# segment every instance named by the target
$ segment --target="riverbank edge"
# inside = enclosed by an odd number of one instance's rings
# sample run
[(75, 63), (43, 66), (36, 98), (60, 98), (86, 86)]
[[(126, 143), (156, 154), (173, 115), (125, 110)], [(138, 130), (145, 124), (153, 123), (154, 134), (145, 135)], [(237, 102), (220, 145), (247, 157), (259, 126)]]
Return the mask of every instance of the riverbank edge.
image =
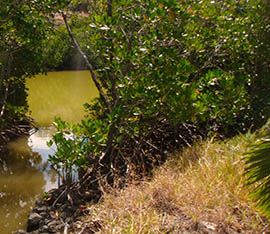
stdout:
[(99, 202), (102, 197), (102, 193), (98, 190), (86, 191), (79, 191), (77, 188), (78, 182), (69, 186), (63, 185), (58, 188), (54, 189), (44, 193), (42, 197), (37, 200), (33, 208), (30, 212), (28, 217), (26, 227), (26, 231), (21, 229), (15, 232), (15, 234), (28, 234), (51, 233), (62, 233), (66, 229), (71, 229), (75, 228), (80, 221), (83, 216), (87, 215), (90, 210), (87, 208), (86, 204), (95, 204)]
[(7, 144), (13, 140), (14, 140), (21, 136), (29, 136), (31, 130), (35, 131), (37, 128), (34, 123), (33, 119), (30, 119), (32, 118), (26, 116), (24, 120), (20, 121), (16, 121), (9, 126), (4, 129), (0, 132), (0, 152), (4, 151)]
[(244, 155), (250, 145), (256, 138), (256, 134), (239, 134), (229, 139), (221, 140), (214, 138), (204, 139), (170, 155), (167, 161), (162, 166), (155, 169), (149, 181), (145, 179), (139, 183), (129, 183), (125, 189), (121, 190), (117, 189), (104, 194), (102, 202), (89, 206), (91, 212), (81, 219), (81, 228), (69, 234), (82, 233), (91, 233), (92, 227), (100, 226), (99, 232), (104, 234), (119, 233), (137, 234), (142, 233), (200, 234), (204, 233), (213, 234), (221, 234), (228, 233), (232, 234), (241, 233), (252, 234), (269, 233), (269, 221), (256, 206), (256, 202), (249, 196), (254, 187), (246, 184)]
[[(163, 166), (156, 168), (150, 180), (145, 179), (134, 183), (130, 183), (123, 189), (116, 189), (95, 197), (97, 191), (92, 191), (87, 202), (69, 199), (65, 203), (61, 195), (67, 191), (67, 187), (63, 186), (58, 189), (54, 189), (47, 193), (37, 202), (28, 219), (28, 231), (19, 230), (16, 234), (63, 233), (94, 233), (99, 231), (110, 234), (113, 229), (127, 233), (179, 233), (268, 233), (269, 221), (256, 210), (253, 202), (249, 197), (249, 191), (253, 189), (245, 186), (243, 174), (244, 167), (242, 157), (249, 143), (254, 140), (252, 135), (240, 135), (225, 141), (209, 139), (202, 141), (175, 153)], [(30, 231), (30, 225), (36, 225), (34, 230)]]

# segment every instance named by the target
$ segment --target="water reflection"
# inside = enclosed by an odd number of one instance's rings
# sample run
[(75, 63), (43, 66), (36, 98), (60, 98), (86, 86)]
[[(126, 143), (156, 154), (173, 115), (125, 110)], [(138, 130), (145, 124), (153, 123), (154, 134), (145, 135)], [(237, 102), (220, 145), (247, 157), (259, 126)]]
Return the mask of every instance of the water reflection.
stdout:
[(52, 128), (42, 128), (28, 138), (26, 137), (22, 137), (9, 144), (6, 151), (0, 155), (0, 227), (1, 233), (10, 233), (19, 228), (24, 228), (27, 216), (33, 205), (36, 198), (46, 191), (57, 186), (57, 176), (47, 163), (48, 155), (53, 153), (54, 149), (52, 148), (48, 148), (46, 144), (52, 134), (53, 130)]
[[(29, 138), (23, 137), (9, 144), (8, 149), (5, 153), (0, 153), (0, 234), (8, 234), (17, 229), (24, 227), (29, 212), (34, 203), (35, 198), (40, 195), (45, 191), (57, 186), (57, 176), (47, 163), (48, 155), (53, 153), (54, 149), (49, 149), (46, 144), (53, 132), (53, 128), (41, 128)], [(65, 120), (75, 122), (79, 122), (83, 117), (85, 113), (82, 105), (87, 102), (98, 96), (98, 93), (92, 80), (91, 81), (89, 71), (71, 71), (67, 72), (50, 72), (47, 76), (43, 75), (39, 75), (33, 78), (27, 80), (26, 84), (29, 90), (28, 102), (31, 116), (35, 121), (38, 126), (50, 126), (55, 116), (59, 116)]]

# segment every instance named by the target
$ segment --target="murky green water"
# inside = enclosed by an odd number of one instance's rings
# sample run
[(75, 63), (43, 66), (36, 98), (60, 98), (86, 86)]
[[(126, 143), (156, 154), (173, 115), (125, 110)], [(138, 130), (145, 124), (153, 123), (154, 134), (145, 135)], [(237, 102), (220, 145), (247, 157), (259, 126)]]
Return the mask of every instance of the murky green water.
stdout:
[(27, 86), (29, 89), (29, 93), (28, 100), (30, 108), (30, 113), (39, 126), (47, 126), (51, 124), (55, 116), (61, 116), (64, 120), (76, 122), (82, 119), (85, 113), (82, 105), (97, 96), (98, 94), (93, 82), (90, 78), (90, 73), (87, 71), (79, 71), (75, 72), (52, 72), (47, 75), (49, 76), (40, 75), (27, 81)]
[(55, 149), (47, 147), (46, 143), (50, 138), (54, 130), (50, 126), (55, 116), (59, 116), (68, 121), (77, 122), (81, 120), (85, 114), (82, 105), (97, 96), (97, 92), (92, 81), (91, 81), (89, 72), (85, 71), (78, 71), (74, 72), (52, 72), (47, 75), (39, 75), (26, 81), (29, 89), (29, 95), (28, 99), (30, 110), (30, 114), (39, 127), (38, 131), (34, 133), (29, 137), (22, 137), (10, 143), (7, 148), (7, 152), (0, 154), (0, 234), (7, 234), (11, 233), (19, 228), (24, 228), (26, 223), (27, 216), (33, 205), (35, 199), (46, 191), (57, 186), (57, 175), (50, 167), (47, 162), (48, 155), (53, 153)]

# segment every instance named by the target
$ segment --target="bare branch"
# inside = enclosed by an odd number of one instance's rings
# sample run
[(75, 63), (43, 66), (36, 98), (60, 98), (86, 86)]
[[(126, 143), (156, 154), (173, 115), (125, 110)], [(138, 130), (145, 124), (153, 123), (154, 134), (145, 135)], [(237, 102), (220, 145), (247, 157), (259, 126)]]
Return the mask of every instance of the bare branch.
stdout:
[(2, 77), (3, 81), (3, 83), (4, 93), (2, 103), (0, 114), (1, 119), (4, 115), (6, 107), (8, 95), (9, 89), (9, 83), (8, 79), (10, 78), (11, 65), (12, 61), (12, 56), (13, 55), (9, 54), (7, 59), (7, 63), (6, 68), (4, 66), (3, 71)]
[(90, 73), (93, 80), (99, 92), (100, 96), (101, 99), (107, 108), (111, 111), (111, 105), (109, 99), (105, 93), (104, 92), (100, 83), (99, 82), (95, 73), (92, 65), (86, 55), (82, 50), (74, 35), (73, 34), (71, 29), (67, 21), (67, 17), (66, 14), (62, 13), (62, 15), (66, 28), (71, 39), (74, 45), (84, 60)]

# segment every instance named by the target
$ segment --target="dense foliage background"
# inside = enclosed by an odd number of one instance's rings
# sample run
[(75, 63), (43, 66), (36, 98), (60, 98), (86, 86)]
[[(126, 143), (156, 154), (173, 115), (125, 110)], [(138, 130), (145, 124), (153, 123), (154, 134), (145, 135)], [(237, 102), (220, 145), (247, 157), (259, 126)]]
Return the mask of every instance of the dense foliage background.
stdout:
[[(267, 40), (269, 33), (268, 5), (261, 1), (204, 1), (94, 1), (87, 4), (89, 16), (82, 18), (68, 14), (71, 39), (77, 41), (79, 47), (85, 54), (100, 87), (100, 98), (85, 107), (89, 110), (89, 117), (77, 126), (72, 126), (60, 121), (56, 122), (59, 132), (55, 135), (54, 140), (60, 150), (50, 160), (56, 164), (87, 166), (94, 165), (112, 178), (108, 179), (113, 182), (114, 173), (125, 175), (130, 173), (134, 167), (140, 171), (146, 170), (165, 158), (166, 153), (181, 145), (190, 143), (196, 135), (204, 136), (214, 133), (229, 136), (261, 126), (269, 116), (269, 99), (267, 94), (269, 87), (269, 44)], [(66, 130), (78, 136), (76, 140), (64, 138)]]
[[(62, 55), (56, 52), (53, 47), (56, 43), (51, 46), (47, 46), (53, 38), (60, 37), (57, 31), (54, 30), (53, 18), (49, 15), (64, 6), (64, 1), (24, 1), (22, 2), (10, 0), (3, 0), (0, 4), (0, 133), (0, 142), (7, 141), (11, 135), (16, 135), (20, 130), (15, 127), (25, 121), (25, 116), (27, 109), (27, 101), (26, 103), (27, 91), (25, 85), (25, 79), (38, 73), (46, 71), (46, 67), (48, 67), (52, 64), (57, 64), (61, 59)], [(57, 51), (61, 51), (61, 46), (59, 46)]]
[(88, 115), (80, 124), (72, 125), (59, 119), (55, 123), (57, 131), (50, 144), (56, 143), (58, 151), (49, 158), (52, 164), (63, 171), (63, 176), (69, 181), (75, 167), (81, 172), (90, 171), (92, 176), (112, 185), (119, 186), (127, 176), (136, 176), (150, 172), (152, 168), (165, 160), (169, 152), (184, 145), (190, 145), (194, 139), (214, 134), (225, 137), (262, 126), (270, 116), (269, 79), (270, 29), (268, 1), (258, 0), (223, 1), (215, 0), (171, 0), (167, 1), (161, 0), (133, 1), (129, 0), (71, 1), (25, 1), (21, 3), (10, 0), (5, 0), (0, 2), (0, 70), (1, 74), (0, 87), (0, 130), (6, 129), (9, 124), (24, 117), (27, 105), (26, 101), (25, 78), (55, 66), (62, 68), (69, 66), (72, 57), (80, 58), (82, 62), (79, 66), (89, 69), (100, 94), (99, 98), (85, 105)]

